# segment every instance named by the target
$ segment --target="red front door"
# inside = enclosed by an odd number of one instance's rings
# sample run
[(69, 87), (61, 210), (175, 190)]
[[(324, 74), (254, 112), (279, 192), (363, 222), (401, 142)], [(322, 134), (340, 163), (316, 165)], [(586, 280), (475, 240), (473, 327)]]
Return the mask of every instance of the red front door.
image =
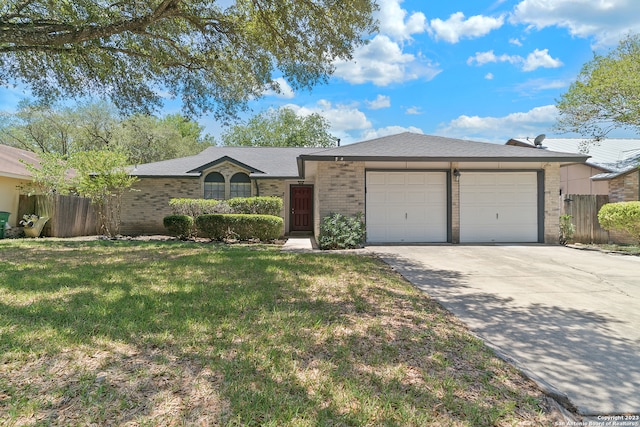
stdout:
[(313, 231), (312, 215), (313, 197), (313, 186), (309, 185), (292, 185), (290, 201), (291, 207), (290, 217), (291, 221), (291, 231)]

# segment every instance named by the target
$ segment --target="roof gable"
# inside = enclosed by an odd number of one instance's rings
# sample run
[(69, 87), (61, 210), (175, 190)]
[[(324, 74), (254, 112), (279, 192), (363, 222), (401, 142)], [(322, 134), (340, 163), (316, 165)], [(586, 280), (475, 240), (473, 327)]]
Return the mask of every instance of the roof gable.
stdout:
[(272, 178), (299, 178), (297, 159), (301, 154), (316, 152), (322, 148), (294, 147), (241, 147), (213, 146), (206, 149), (197, 155), (159, 162), (138, 165), (131, 169), (131, 174), (143, 177), (200, 177), (203, 171), (226, 161), (233, 163), (249, 171), (251, 177)]

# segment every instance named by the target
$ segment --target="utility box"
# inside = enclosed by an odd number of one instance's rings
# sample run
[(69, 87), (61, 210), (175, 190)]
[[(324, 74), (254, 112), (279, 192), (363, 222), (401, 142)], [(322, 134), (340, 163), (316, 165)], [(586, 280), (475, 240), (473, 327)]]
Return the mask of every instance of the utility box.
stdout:
[(0, 239), (4, 238), (4, 234), (7, 221), (8, 222), (10, 214), (9, 212), (1, 211), (0, 212)]

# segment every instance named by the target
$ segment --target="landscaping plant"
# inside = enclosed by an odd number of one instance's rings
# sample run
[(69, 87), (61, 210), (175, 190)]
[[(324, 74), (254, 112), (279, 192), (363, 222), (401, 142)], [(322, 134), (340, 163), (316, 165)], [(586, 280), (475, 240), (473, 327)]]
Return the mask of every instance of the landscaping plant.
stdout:
[(636, 241), (640, 242), (640, 201), (629, 201), (625, 202), (611, 203), (603, 205), (598, 214), (598, 220), (602, 228), (609, 230), (615, 230), (625, 232), (632, 236)]
[(366, 236), (366, 231), (365, 224), (363, 220), (363, 214), (360, 212), (354, 216), (346, 216), (339, 213), (333, 213), (328, 216), (323, 218), (320, 225), (320, 234), (318, 242), (320, 249), (351, 249), (360, 247), (365, 242)]

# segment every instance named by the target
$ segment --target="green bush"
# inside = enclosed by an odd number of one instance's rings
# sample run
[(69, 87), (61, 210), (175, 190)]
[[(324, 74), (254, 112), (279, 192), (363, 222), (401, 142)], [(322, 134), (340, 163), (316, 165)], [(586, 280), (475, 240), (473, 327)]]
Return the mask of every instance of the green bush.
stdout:
[(246, 198), (235, 198), (227, 200), (200, 199), (178, 198), (171, 199), (169, 203), (173, 214), (189, 215), (194, 218), (206, 214), (256, 214), (280, 216), (283, 204), (282, 198), (278, 197), (250, 197)]
[(175, 198), (168, 201), (174, 215), (188, 215), (195, 219), (198, 215), (217, 213), (229, 213), (219, 211), (229, 207), (223, 201), (211, 199), (199, 199), (179, 198)]
[(271, 215), (237, 214), (207, 214), (196, 217), (196, 228), (199, 236), (203, 237), (207, 237), (213, 240), (222, 240), (231, 238), (242, 240), (258, 239), (262, 241), (275, 240), (282, 234), (283, 222), (282, 218)]
[(354, 216), (347, 216), (337, 213), (333, 213), (322, 219), (320, 227), (320, 235), (318, 241), (320, 249), (351, 249), (361, 247), (365, 241), (366, 237), (366, 231), (365, 224), (363, 220), (363, 214), (359, 213)]
[(564, 245), (568, 243), (572, 239), (575, 232), (575, 227), (572, 221), (572, 216), (566, 214), (560, 216), (560, 244)]
[(185, 215), (170, 215), (163, 218), (163, 223), (169, 234), (176, 237), (180, 239), (187, 239), (193, 235), (194, 225), (194, 220), (191, 216)]
[(603, 205), (598, 214), (598, 219), (601, 227), (607, 230), (615, 230), (629, 233), (634, 239), (640, 242), (640, 201), (631, 201), (625, 202), (611, 203)]
[(233, 198), (226, 201), (234, 214), (254, 214), (265, 215), (280, 216), (283, 205), (282, 197), (249, 197), (247, 198)]

